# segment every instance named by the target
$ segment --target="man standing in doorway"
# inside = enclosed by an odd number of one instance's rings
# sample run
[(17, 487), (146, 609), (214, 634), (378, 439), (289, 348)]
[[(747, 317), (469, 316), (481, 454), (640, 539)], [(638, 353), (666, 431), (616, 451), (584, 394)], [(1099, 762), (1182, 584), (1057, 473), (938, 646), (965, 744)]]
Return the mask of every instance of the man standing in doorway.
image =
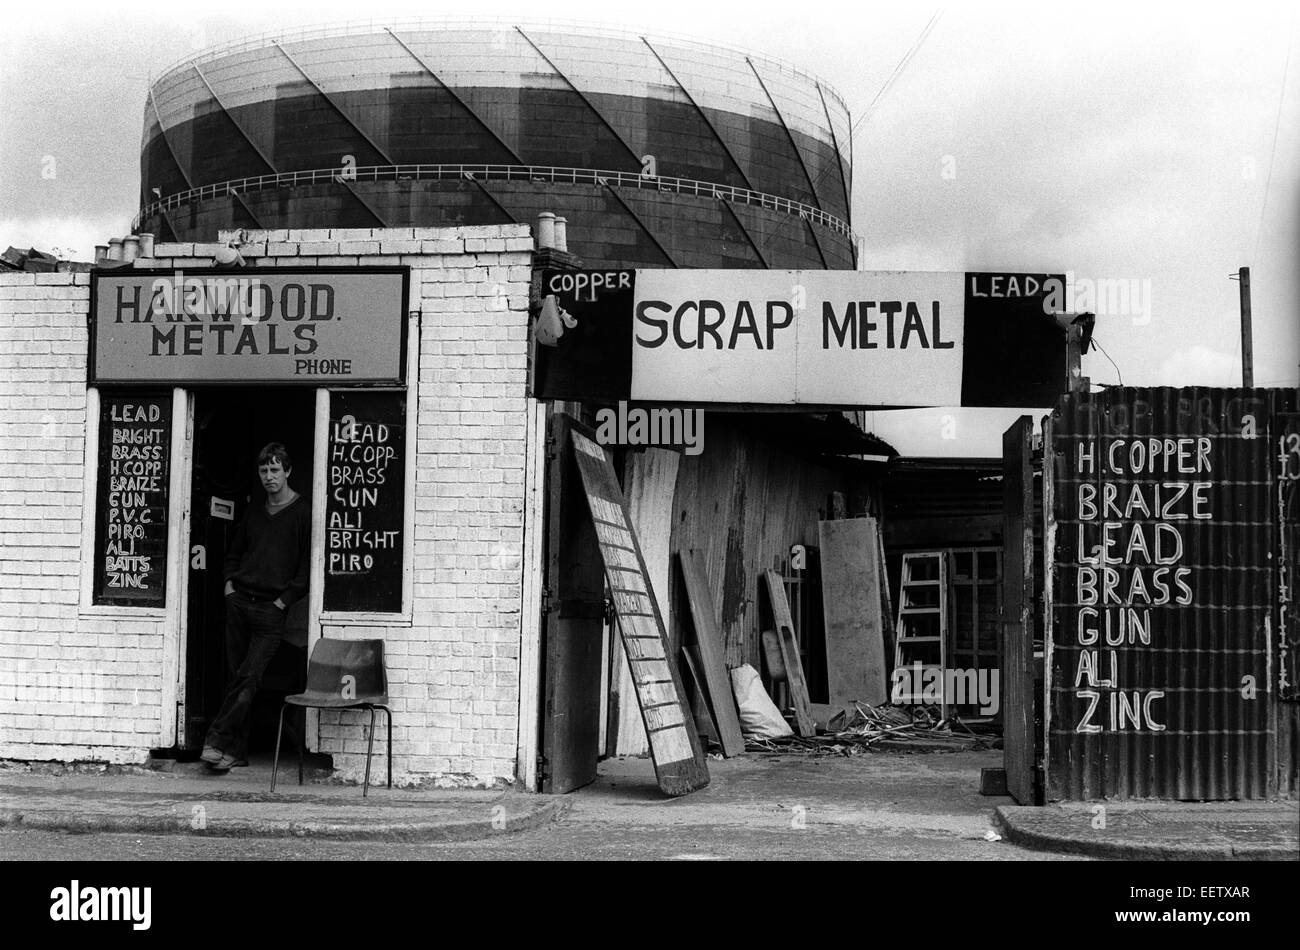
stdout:
[(250, 506), (238, 526), (224, 562), (227, 664), (230, 681), (220, 709), (210, 727), (201, 757), (214, 771), (223, 772), (246, 763), (251, 708), (264, 673), (284, 637), (286, 610), (306, 593), (309, 574), (310, 532), (310, 506), (287, 483), (293, 464), (284, 444), (273, 442), (262, 448), (257, 459), (258, 475), (267, 495), (265, 504)]

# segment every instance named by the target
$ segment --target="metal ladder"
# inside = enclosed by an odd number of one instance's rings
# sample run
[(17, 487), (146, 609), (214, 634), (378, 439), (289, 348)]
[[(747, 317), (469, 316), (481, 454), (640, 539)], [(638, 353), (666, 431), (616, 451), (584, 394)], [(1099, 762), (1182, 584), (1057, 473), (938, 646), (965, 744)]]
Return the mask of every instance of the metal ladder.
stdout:
[(892, 698), (897, 703), (916, 705), (923, 703), (922, 681), (927, 670), (937, 670), (939, 678), (940, 716), (946, 720), (949, 705), (946, 686), (948, 615), (948, 560), (946, 552), (904, 553), (901, 571), (899, 605), (896, 629), (894, 670), (912, 669), (905, 689), (895, 692)]

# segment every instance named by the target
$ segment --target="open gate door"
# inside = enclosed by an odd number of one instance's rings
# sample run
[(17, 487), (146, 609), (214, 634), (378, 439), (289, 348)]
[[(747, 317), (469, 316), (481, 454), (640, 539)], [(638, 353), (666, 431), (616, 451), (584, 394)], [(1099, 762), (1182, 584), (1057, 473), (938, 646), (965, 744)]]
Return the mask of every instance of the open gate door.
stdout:
[(1035, 777), (1033, 611), (1034, 585), (1033, 495), (1032, 448), (1033, 422), (1030, 416), (1021, 416), (1003, 435), (1003, 612), (1002, 616), (1003, 666), (1001, 677), (1001, 700), (1004, 728), (1004, 765), (1008, 793), (1021, 805), (1035, 805)]
[(546, 566), (543, 600), (543, 661), (542, 756), (539, 771), (542, 793), (564, 794), (594, 781), (598, 762), (604, 598), (603, 565), (568, 433), (575, 428), (593, 437), (591, 431), (568, 415), (548, 415), (545, 530)]

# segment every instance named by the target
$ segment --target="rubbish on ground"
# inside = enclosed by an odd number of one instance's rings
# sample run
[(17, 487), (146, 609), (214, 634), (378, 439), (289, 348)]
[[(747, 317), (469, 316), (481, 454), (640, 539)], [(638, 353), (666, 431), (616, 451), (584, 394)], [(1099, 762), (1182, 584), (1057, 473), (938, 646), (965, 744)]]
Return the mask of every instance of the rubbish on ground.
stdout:
[(940, 748), (953, 751), (964, 751), (994, 748), (999, 736), (993, 732), (976, 731), (954, 715), (942, 720), (925, 714), (916, 716), (910, 707), (878, 706), (855, 702), (829, 718), (826, 733), (808, 737), (790, 735), (782, 737), (746, 736), (746, 751), (851, 756), (868, 751), (879, 742), (887, 739), (889, 747), (911, 746), (927, 749)]

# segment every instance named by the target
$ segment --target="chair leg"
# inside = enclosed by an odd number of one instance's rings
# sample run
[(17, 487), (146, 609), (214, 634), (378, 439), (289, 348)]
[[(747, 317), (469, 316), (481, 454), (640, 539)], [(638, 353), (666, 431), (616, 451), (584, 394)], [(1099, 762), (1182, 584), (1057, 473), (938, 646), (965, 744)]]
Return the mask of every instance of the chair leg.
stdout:
[(370, 706), (370, 727), (368, 737), (368, 743), (365, 775), (363, 787), (363, 798), (368, 794), (368, 787), (371, 764), (371, 758), (373, 746), (373, 740), (375, 717), (375, 707)]
[(304, 763), (306, 728), (304, 719), (304, 731), (301, 740), (298, 744), (299, 751), (298, 764), (298, 783), (300, 786), (304, 784)]
[(274, 793), (275, 789), (278, 770), (278, 763), (281, 746), (281, 741), (284, 724), (284, 716), (285, 712), (288, 707), (288, 703), (283, 703), (280, 713), (275, 754), (273, 762), (273, 769), (270, 792)]
[(392, 789), (392, 712), (387, 706), (383, 707), (387, 720), (387, 748), (388, 788)]

